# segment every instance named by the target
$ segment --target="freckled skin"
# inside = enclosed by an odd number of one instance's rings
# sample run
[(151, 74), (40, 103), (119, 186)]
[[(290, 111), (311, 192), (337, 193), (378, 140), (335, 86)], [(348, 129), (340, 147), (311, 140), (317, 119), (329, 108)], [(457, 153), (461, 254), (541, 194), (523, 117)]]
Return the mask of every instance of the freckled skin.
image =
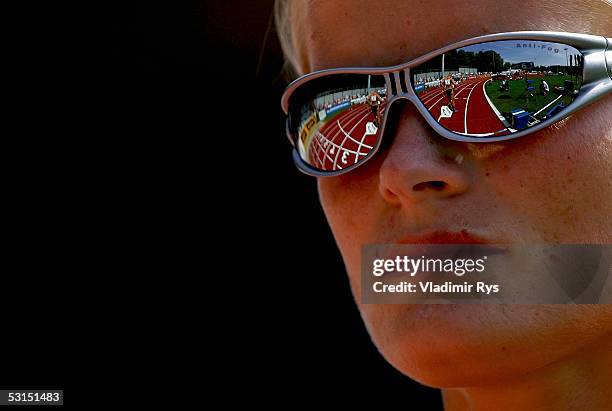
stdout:
[[(320, 200), (343, 257), (354, 294), (360, 296), (360, 248), (362, 244), (392, 242), (403, 235), (432, 227), (468, 230), (511, 243), (612, 243), (612, 96), (608, 96), (555, 126), (519, 140), (496, 144), (470, 144), (444, 140), (432, 130), (409, 102), (392, 107), (400, 118), (389, 148), (355, 171), (339, 177), (318, 179)], [(402, 372), (425, 384), (442, 387), (460, 387), (516, 377), (568, 357), (590, 344), (610, 343), (612, 330), (612, 306), (437, 306), (359, 305), (362, 316), (372, 338), (383, 355)], [(455, 41), (494, 32), (526, 30), (577, 31), (612, 36), (606, 21), (612, 21), (612, 8), (601, 2), (566, 2), (561, 8), (530, 1), (522, 3), (521, 16), (517, 16), (514, 2), (482, 1), (462, 1), (416, 2), (343, 0), (299, 2), (294, 35), (301, 73), (332, 67), (389, 65), (398, 64)], [(414, 191), (415, 185), (429, 181), (445, 181), (446, 189)], [(590, 19), (570, 17), (584, 9), (599, 17)], [(461, 164), (453, 159), (463, 156)]]

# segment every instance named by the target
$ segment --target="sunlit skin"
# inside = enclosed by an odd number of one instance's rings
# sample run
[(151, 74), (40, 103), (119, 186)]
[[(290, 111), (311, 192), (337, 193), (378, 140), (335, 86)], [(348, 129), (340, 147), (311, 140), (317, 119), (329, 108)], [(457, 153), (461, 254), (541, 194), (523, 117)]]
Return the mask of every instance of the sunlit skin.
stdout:
[[(362, 244), (392, 243), (405, 236), (438, 230), (457, 231), (466, 230), (494, 242), (517, 243), (612, 243), (612, 94), (553, 127), (516, 141), (497, 144), (475, 144), (446, 141), (434, 132), (410, 103), (393, 106), (399, 120), (389, 148), (355, 171), (335, 178), (318, 178), (319, 197), (347, 268), (353, 294), (360, 296), (360, 250)], [(366, 327), (382, 355), (401, 372), (424, 384), (442, 388), (446, 410), (589, 409), (609, 409), (612, 397), (612, 305), (584, 306), (362, 305), (356, 297)], [(316, 1), (294, 1), (290, 20), (298, 74), (328, 68), (352, 66), (386, 66), (404, 62), (455, 41), (489, 33), (524, 30), (548, 30), (590, 33), (612, 37), (612, 5), (602, 1), (540, 2), (522, 1), (518, 11), (516, 2), (443, 0), (437, 2), (388, 0), (382, 1), (356, 0)]]

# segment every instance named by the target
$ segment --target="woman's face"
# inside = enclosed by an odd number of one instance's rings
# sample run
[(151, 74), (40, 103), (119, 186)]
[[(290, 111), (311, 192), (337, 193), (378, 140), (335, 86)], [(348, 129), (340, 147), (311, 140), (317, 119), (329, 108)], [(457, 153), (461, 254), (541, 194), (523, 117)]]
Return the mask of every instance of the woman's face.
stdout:
[[(360, 295), (360, 252), (362, 244), (395, 243), (405, 237), (418, 239), (435, 232), (468, 233), (494, 243), (612, 243), (612, 96), (608, 96), (554, 127), (507, 143), (476, 144), (447, 141), (434, 132), (410, 103), (390, 108), (399, 119), (388, 148), (356, 170), (339, 177), (318, 179), (320, 198), (345, 263), (354, 295)], [(553, 362), (612, 332), (612, 306), (428, 305), (360, 305), (361, 314), (374, 341), (384, 356), (401, 371), (423, 383), (435, 386), (464, 386), (481, 381), (517, 375)], [(404, 62), (455, 41), (494, 32), (526, 30), (576, 31), (611, 36), (602, 22), (612, 20), (612, 8), (603, 2), (569, 2), (563, 5), (524, 2), (519, 16), (511, 2), (485, 1), (461, 1), (415, 2), (345, 0), (296, 2), (292, 24), (296, 50), (302, 73), (332, 67), (393, 65)], [(576, 10), (591, 10), (596, 19), (572, 17)], [(569, 28), (558, 22), (569, 20)]]

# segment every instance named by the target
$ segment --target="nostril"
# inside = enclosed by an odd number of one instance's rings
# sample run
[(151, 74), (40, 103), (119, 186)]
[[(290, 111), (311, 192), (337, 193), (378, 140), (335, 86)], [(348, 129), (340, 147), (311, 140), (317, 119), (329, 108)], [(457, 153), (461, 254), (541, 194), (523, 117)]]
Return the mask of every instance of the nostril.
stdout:
[(447, 185), (448, 184), (442, 181), (429, 181), (425, 182), (419, 183), (413, 186), (413, 190), (416, 191), (425, 191), (423, 190), (431, 189), (435, 191), (441, 191), (445, 189)]

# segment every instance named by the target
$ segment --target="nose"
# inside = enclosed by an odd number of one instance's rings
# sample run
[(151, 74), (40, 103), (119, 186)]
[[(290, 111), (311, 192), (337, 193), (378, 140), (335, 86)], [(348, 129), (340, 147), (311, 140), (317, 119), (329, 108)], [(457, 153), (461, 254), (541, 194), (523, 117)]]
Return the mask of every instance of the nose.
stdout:
[(394, 138), (379, 169), (379, 189), (381, 194), (386, 201), (394, 205), (409, 204), (425, 201), (442, 200), (463, 194), (469, 189), (469, 174), (460, 148), (462, 144), (444, 140), (434, 132), (411, 104), (404, 104), (396, 108), (399, 117), (394, 130), (390, 130), (393, 135), (384, 138)]

